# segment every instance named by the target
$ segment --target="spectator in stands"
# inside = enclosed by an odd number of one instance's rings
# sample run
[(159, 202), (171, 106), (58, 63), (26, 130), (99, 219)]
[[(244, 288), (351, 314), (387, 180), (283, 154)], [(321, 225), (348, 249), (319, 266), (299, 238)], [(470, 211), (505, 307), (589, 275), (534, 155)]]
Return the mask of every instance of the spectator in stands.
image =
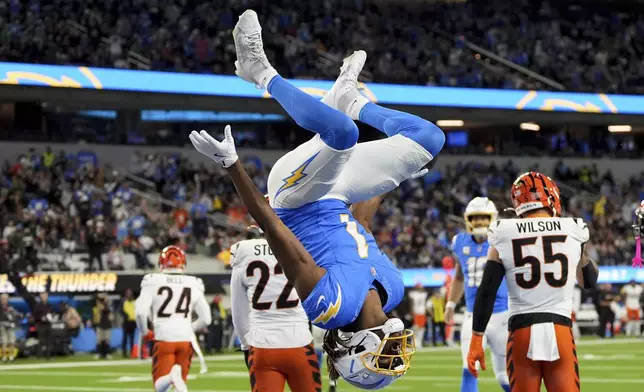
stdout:
[(116, 243), (118, 244), (114, 244), (108, 253), (107, 260), (107, 265), (109, 270), (114, 270), (121, 271), (125, 269), (124, 264), (125, 258), (123, 250), (120, 244)]
[[(127, 288), (121, 302), (120, 309), (123, 320), (123, 336), (121, 345), (123, 357), (127, 358), (134, 346), (134, 339), (137, 326), (136, 324), (135, 301), (132, 290)], [(127, 345), (129, 340), (129, 346)]]
[(146, 244), (142, 241), (142, 237), (132, 238), (131, 248), (135, 258), (136, 266), (138, 269), (147, 270), (154, 269), (154, 265), (149, 261), (148, 254), (148, 249), (146, 248)]
[(10, 256), (11, 258), (9, 247), (9, 242), (5, 239), (0, 239), (0, 274), (10, 273), (9, 272), (11, 268), (11, 261)]
[(96, 296), (95, 306), (93, 308), (93, 324), (95, 328), (96, 336), (96, 359), (111, 359), (111, 354), (110, 343), (114, 319), (114, 315), (107, 295), (102, 293)]
[(88, 237), (87, 243), (89, 254), (88, 269), (93, 272), (94, 268), (94, 260), (96, 260), (97, 266), (99, 271), (104, 270), (104, 266), (102, 258), (107, 240), (104, 230), (104, 221), (93, 222), (91, 219), (88, 223)]

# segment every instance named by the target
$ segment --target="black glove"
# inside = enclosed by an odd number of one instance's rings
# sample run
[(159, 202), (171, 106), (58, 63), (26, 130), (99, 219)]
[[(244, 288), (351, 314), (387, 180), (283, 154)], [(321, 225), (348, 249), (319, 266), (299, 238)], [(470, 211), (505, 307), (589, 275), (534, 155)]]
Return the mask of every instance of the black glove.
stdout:
[(249, 370), (250, 370), (249, 361), (249, 350), (245, 350), (243, 351), (244, 355), (245, 363), (248, 369)]

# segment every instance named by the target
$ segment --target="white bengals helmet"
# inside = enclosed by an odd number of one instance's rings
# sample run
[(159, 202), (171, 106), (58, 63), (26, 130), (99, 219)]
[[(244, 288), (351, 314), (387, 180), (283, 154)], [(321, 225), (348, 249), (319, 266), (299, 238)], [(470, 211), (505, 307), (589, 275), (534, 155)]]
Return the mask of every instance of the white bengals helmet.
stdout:
[(465, 223), (467, 231), (478, 237), (486, 237), (489, 225), (487, 226), (481, 226), (475, 227), (470, 220), (473, 216), (489, 216), (490, 220), (490, 224), (497, 219), (498, 213), (496, 206), (491, 200), (486, 197), (476, 197), (470, 201), (466, 207), (464, 215)]
[(341, 377), (347, 382), (355, 387), (366, 390), (376, 390), (386, 387), (405, 374), (409, 368), (412, 356), (415, 351), (415, 344), (413, 332), (405, 328), (401, 319), (391, 318), (384, 325), (377, 327), (352, 333), (339, 332), (346, 338), (333, 349), (340, 352), (347, 351), (343, 355), (333, 359), (333, 365)]

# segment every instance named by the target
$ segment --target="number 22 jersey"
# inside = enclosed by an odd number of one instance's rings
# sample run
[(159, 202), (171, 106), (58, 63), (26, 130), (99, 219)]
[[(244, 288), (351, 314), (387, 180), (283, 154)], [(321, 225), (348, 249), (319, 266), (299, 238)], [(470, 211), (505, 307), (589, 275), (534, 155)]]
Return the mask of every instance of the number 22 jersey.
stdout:
[(152, 273), (144, 276), (141, 285), (141, 293), (136, 302), (136, 308), (145, 309), (152, 320), (155, 339), (159, 341), (170, 342), (188, 342), (192, 340), (194, 335), (192, 324), (192, 314), (194, 309), (199, 319), (209, 320), (210, 309), (204, 295), (205, 288), (202, 279), (193, 276), (176, 273)]
[(292, 348), (307, 346), (313, 338), (309, 329), (309, 321), (293, 286), (289, 283), (265, 239), (251, 239), (238, 242), (231, 247), (231, 267), (233, 268), (231, 280), (231, 296), (233, 325), (241, 342), (242, 350), (246, 350), (250, 346), (260, 348)]
[(533, 313), (547, 313), (556, 314), (569, 318), (571, 317), (577, 268), (580, 261), (584, 245), (589, 239), (588, 227), (581, 218), (528, 218), (526, 219), (505, 219), (499, 220), (491, 226), (488, 235), (489, 242), (498, 252), (505, 268), (510, 300), (510, 315)]

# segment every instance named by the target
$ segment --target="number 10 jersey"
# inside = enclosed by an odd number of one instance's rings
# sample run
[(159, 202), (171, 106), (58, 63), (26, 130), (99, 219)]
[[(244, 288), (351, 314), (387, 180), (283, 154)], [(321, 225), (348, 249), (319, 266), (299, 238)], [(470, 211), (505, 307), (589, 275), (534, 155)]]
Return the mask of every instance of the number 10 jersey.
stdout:
[(211, 311), (204, 295), (205, 288), (202, 280), (194, 276), (170, 273), (152, 273), (144, 276), (141, 285), (141, 294), (137, 300), (136, 307), (142, 306), (147, 307), (150, 315), (156, 340), (167, 342), (190, 342), (193, 338), (192, 318), (193, 310), (201, 320)]
[(488, 241), (498, 252), (505, 269), (510, 301), (510, 316), (529, 313), (547, 313), (556, 314), (571, 318), (574, 286), (575, 288), (577, 267), (580, 261), (584, 245), (589, 239), (588, 227), (581, 218), (529, 218), (527, 219), (505, 219), (499, 220), (491, 226), (488, 235)]

